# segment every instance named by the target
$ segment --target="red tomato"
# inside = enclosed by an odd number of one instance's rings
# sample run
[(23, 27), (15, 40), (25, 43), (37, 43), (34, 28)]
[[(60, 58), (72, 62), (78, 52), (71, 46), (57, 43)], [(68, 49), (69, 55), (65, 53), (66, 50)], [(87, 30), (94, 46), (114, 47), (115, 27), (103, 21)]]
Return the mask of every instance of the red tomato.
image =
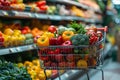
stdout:
[(36, 3), (38, 7), (46, 5), (46, 1), (40, 1)]
[(51, 25), (48, 29), (48, 31), (52, 33), (56, 32), (56, 27), (52, 25), (52, 27)]
[(48, 6), (40, 6), (39, 9), (45, 11), (48, 9)]

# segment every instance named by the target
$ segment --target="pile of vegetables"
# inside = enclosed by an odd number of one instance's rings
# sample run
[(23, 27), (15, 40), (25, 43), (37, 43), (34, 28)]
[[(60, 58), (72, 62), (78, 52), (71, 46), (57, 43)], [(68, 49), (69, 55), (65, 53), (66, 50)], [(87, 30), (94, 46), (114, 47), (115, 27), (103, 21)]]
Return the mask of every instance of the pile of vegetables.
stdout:
[(27, 72), (26, 68), (24, 67), (18, 67), (17, 64), (14, 64), (10, 62), (0, 60), (0, 80), (32, 80), (30, 76)]

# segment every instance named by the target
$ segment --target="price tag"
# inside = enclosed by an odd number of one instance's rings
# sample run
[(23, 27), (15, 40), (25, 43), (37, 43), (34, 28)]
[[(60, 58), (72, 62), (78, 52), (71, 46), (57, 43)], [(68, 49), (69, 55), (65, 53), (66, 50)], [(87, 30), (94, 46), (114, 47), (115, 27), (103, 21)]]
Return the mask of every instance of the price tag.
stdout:
[(65, 77), (69, 77), (69, 75), (65, 73), (65, 75), (64, 73)]
[(22, 50), (20, 48), (16, 48), (16, 52), (17, 50), (18, 52)]
[(11, 53), (13, 53), (17, 51), (13, 48), (10, 48), (9, 51)]
[(8, 16), (8, 13), (6, 11), (2, 11), (3, 15)]
[(19, 16), (26, 17), (32, 17), (32, 14), (27, 12), (16, 12), (18, 11), (14, 12), (15, 14), (15, 16)]

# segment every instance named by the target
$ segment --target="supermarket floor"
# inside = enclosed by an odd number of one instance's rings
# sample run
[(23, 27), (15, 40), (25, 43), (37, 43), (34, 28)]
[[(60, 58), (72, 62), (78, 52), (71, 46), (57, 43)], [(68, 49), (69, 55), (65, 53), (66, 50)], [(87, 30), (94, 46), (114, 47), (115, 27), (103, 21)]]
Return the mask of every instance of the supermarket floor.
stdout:
[[(111, 60), (110, 59), (104, 67), (103, 66), (104, 74), (104, 80), (120, 80), (120, 63), (114, 62)], [(102, 76), (101, 72), (97, 72), (93, 74), (92, 72), (89, 73), (90, 76), (90, 80), (102, 80)], [(81, 76), (83, 77), (76, 80), (87, 80), (86, 76)]]

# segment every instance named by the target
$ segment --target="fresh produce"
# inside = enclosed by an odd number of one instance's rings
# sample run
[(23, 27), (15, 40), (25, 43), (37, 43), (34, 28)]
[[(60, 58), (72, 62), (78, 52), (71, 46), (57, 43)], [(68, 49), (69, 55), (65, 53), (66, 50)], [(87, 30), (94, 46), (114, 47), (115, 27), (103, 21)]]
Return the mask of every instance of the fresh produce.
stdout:
[(0, 59), (0, 79), (3, 80), (24, 80), (24, 79), (28, 80), (32, 80), (30, 76), (27, 72), (26, 68), (22, 66), (23, 67), (18, 67), (18, 65), (16, 64), (10, 63), (12, 62), (2, 61)]
[(74, 34), (74, 32), (72, 31), (64, 31), (62, 35), (63, 41), (65, 41), (70, 40), (70, 39)]
[(54, 37), (54, 34), (50, 32), (44, 32), (42, 36), (47, 36), (49, 39)]
[(71, 40), (73, 45), (77, 46), (82, 45), (89, 45), (89, 36), (85, 34), (79, 34), (72, 36), (70, 40)]
[(98, 41), (98, 37), (96, 33), (93, 31), (89, 30), (87, 33), (88, 36), (89, 34), (89, 40), (90, 44), (94, 44)]
[(37, 45), (40, 46), (49, 46), (49, 38), (46, 36), (41, 36), (41, 37), (37, 39)]
[(86, 61), (84, 60), (79, 60), (77, 63), (77, 67), (80, 68), (87, 68), (87, 66), (88, 66)]
[(79, 24), (75, 22), (71, 22), (73, 23), (69, 24), (69, 27), (73, 28), (74, 30), (75, 28), (76, 33), (81, 34), (85, 34), (86, 33), (85, 26), (82, 25), (84, 24)]
[[(38, 59), (34, 60), (32, 62), (28, 61), (25, 61), (23, 65), (27, 68), (27, 70), (30, 75), (32, 79), (33, 80), (46, 80), (45, 73), (44, 75), (44, 70), (40, 67), (40, 63)], [(52, 71), (50, 70), (46, 70), (47, 77), (50, 77), (52, 73)], [(46, 64), (47, 67), (49, 64), (49, 62), (44, 64)]]
[(54, 33), (56, 32), (56, 27), (52, 25), (52, 27), (51, 25), (48, 29), (49, 32)]
[(60, 36), (65, 30), (66, 32), (67, 28), (62, 26), (59, 26), (58, 30), (57, 31), (57, 32)]

